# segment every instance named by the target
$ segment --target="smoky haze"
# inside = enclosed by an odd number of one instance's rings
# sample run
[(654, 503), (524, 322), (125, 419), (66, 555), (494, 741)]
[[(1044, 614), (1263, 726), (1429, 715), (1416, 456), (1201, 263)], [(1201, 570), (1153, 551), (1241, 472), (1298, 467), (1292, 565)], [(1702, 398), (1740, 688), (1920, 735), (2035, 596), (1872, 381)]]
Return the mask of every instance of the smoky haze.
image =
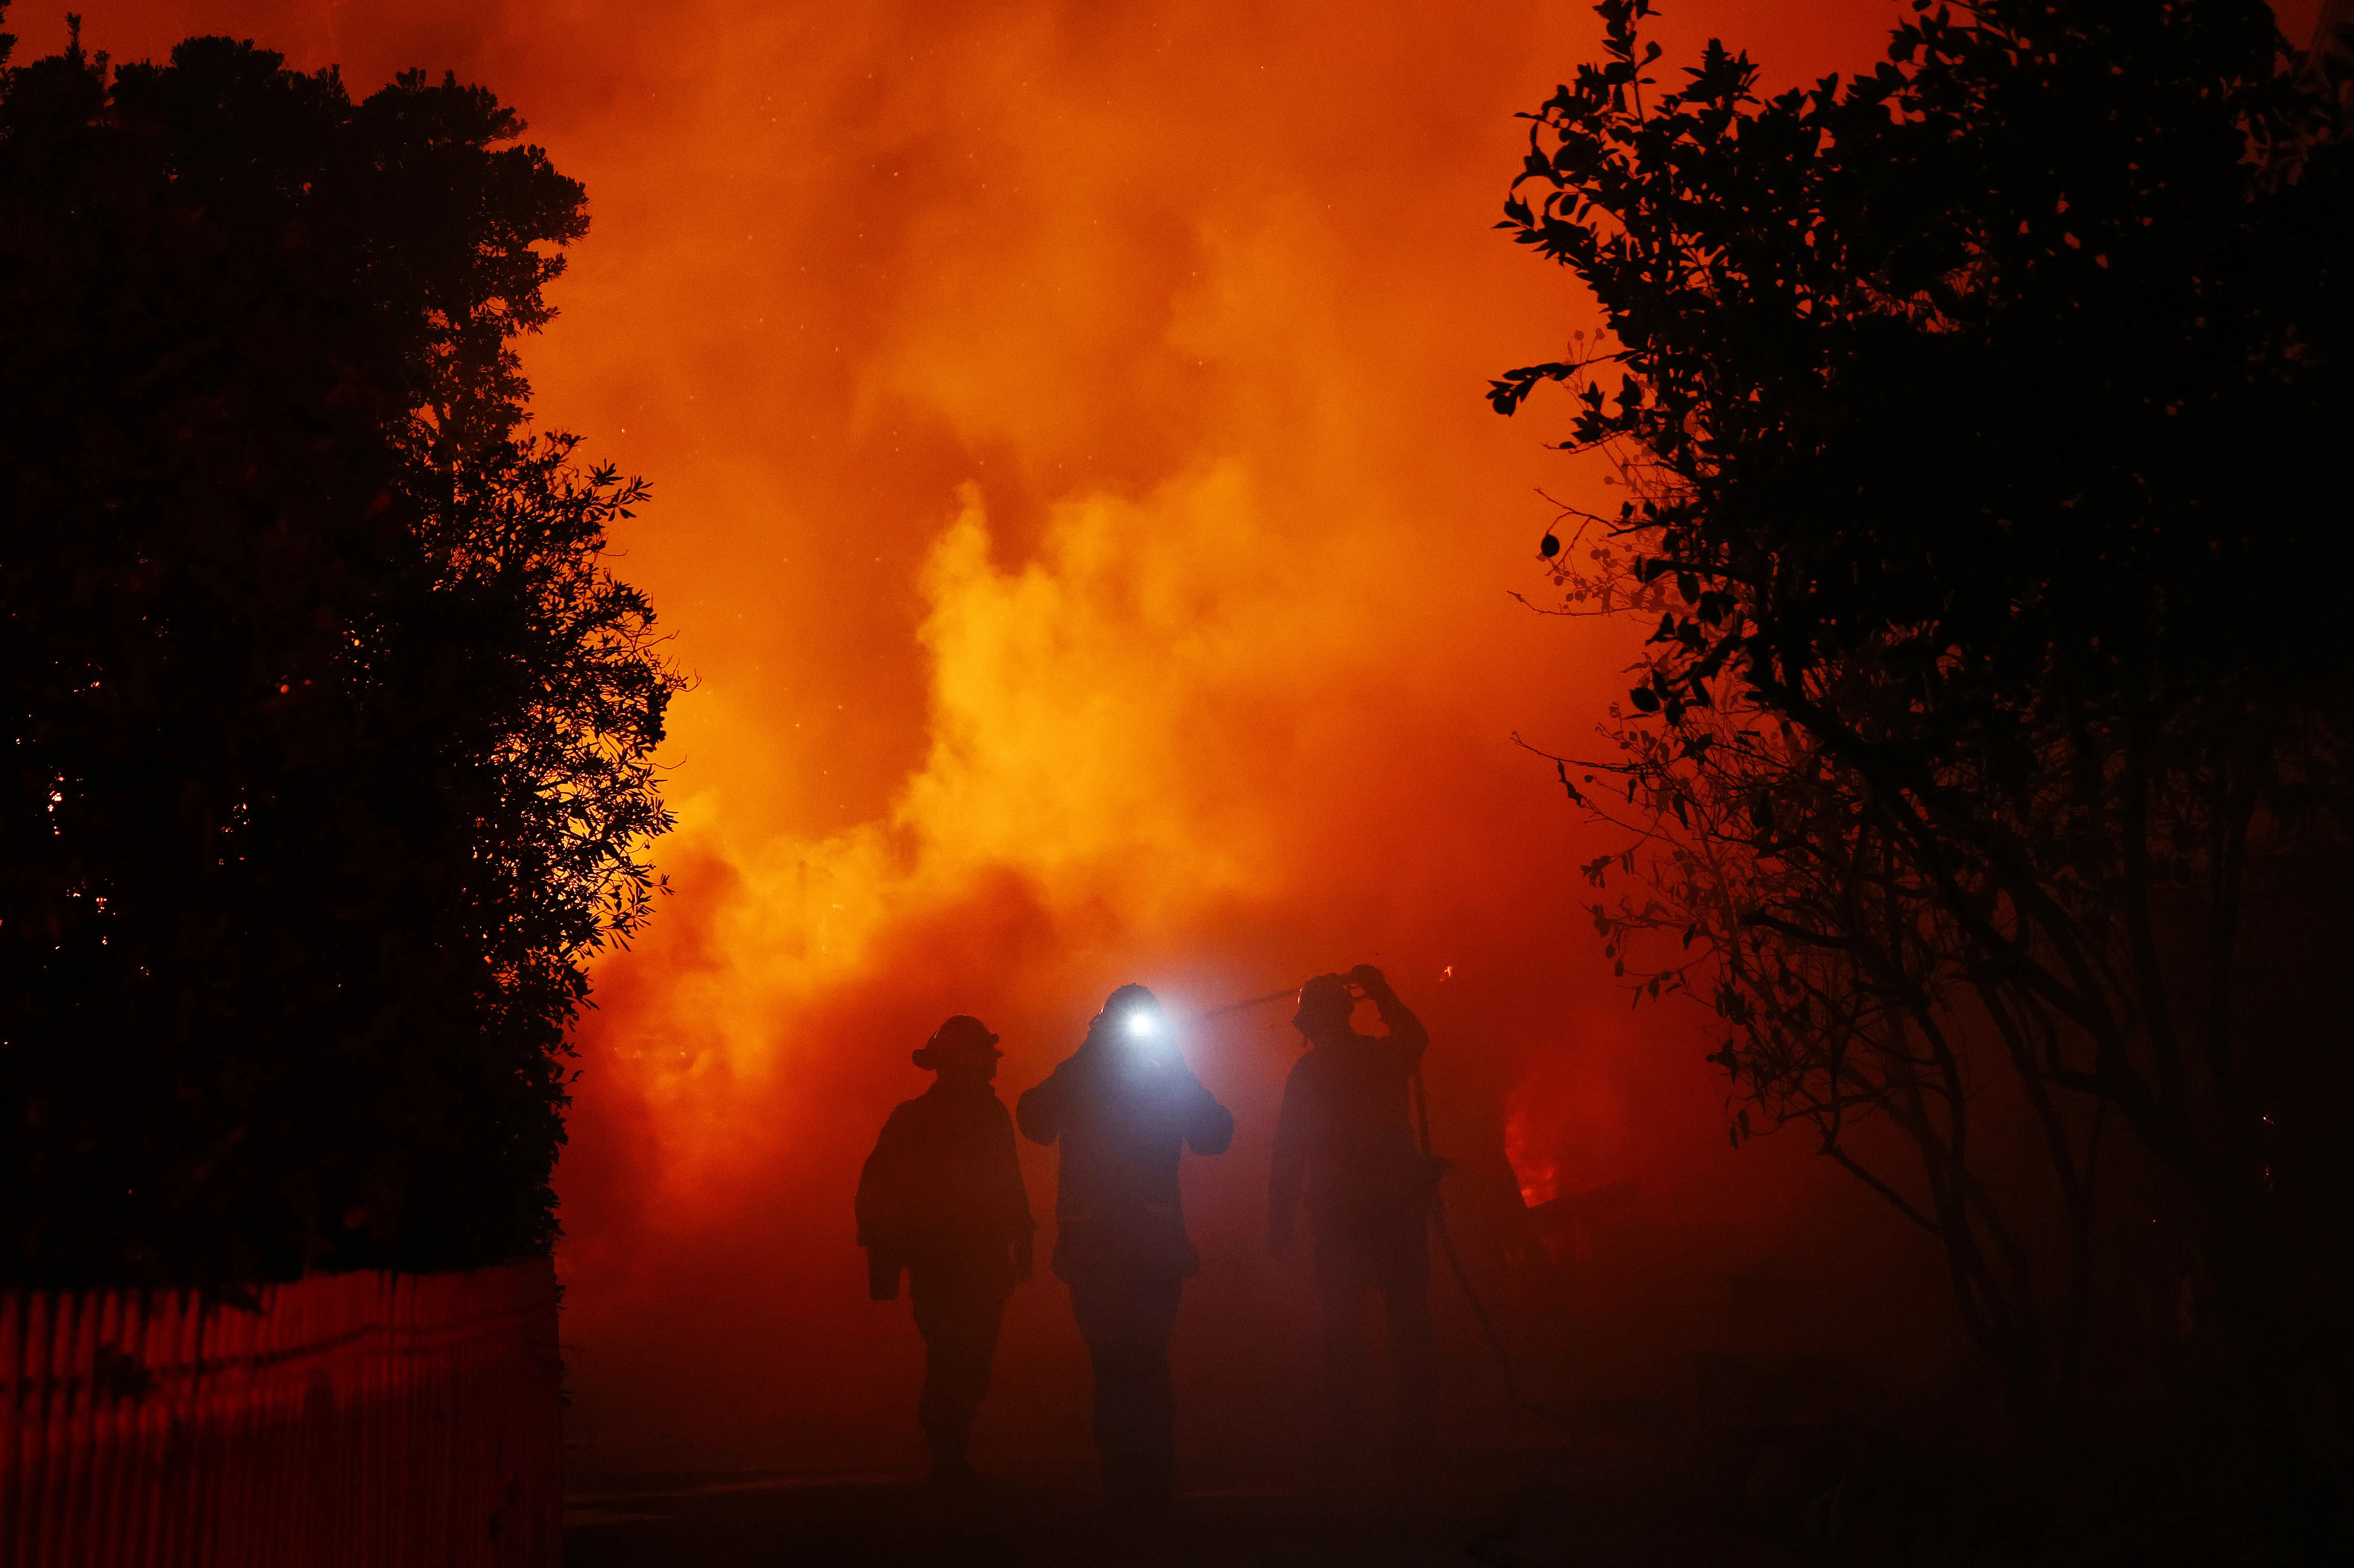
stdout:
[[(589, 1468), (907, 1467), (921, 1357), (903, 1304), (869, 1303), (849, 1212), (859, 1163), (890, 1107), (927, 1083), (907, 1056), (949, 1012), (975, 1012), (1003, 1035), (1007, 1100), (1067, 1054), (1112, 986), (1138, 980), (1184, 1015), (1373, 960), (1429, 1022), (1436, 1127), (1469, 1260), (1537, 1377), (1559, 1398), (1667, 1390), (1689, 1352), (1770, 1340), (1925, 1377), (1953, 1348), (1934, 1257), (1795, 1137), (1731, 1150), (1701, 1019), (1629, 1001), (1597, 949), (1577, 866), (1608, 849), (1513, 735), (1574, 751), (1616, 697), (1638, 631), (1531, 613), (1552, 495), (1604, 509), (1601, 474), (1544, 450), (1565, 425), (1558, 404), (1499, 420), (1479, 395), (1490, 374), (1558, 355), (1591, 302), (1490, 228), (1525, 141), (1513, 116), (1598, 49), (1583, 6), (690, 4), (429, 2), (389, 8), (310, 4), (92, 5), (85, 41), (133, 59), (203, 31), (249, 37), (367, 90), (402, 67), (451, 68), (518, 106), (560, 169), (588, 185), (593, 227), (552, 296), (564, 316), (526, 351), (540, 418), (654, 484), (654, 503), (620, 534), (622, 574), (650, 592), (696, 686), (675, 705), (667, 789), (681, 825), (657, 851), (675, 889), (642, 942), (599, 963), (562, 1171), (572, 1434)], [(1177, 1343), (1184, 1463), (1208, 1484), (1279, 1459), (1313, 1391), (1313, 1304), (1304, 1271), (1264, 1257), (1263, 1192), (1277, 1093), (1299, 1044), (1277, 1005), (1189, 1025), (1188, 1056), (1240, 1121), (1234, 1150), (1184, 1172), (1203, 1274), (1190, 1286)], [(1059, 1286), (1042, 1271), (1014, 1299), (977, 1447), (983, 1461), (1077, 1467), (1085, 1457), (1084, 1359)], [(1893, 5), (1676, 4), (1659, 32), (1671, 62), (1722, 33), (1792, 83), (1876, 58)], [(1447, 1422), (1501, 1431), (1494, 1374), (1453, 1298), (1441, 1310)], [(1529, 1228), (1527, 1197), (1595, 1195), (1629, 1243)], [(1052, 1151), (1023, 1148), (1033, 1206), (1051, 1224)], [(57, 47), (53, 19), (17, 16), (27, 54)]]

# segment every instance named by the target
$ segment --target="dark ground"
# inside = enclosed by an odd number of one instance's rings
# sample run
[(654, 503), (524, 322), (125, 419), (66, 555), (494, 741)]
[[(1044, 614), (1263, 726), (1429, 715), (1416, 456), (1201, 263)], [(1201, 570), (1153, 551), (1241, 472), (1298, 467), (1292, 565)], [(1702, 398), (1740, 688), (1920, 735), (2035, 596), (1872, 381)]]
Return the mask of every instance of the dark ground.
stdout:
[(1556, 1451), (1459, 1458), (1434, 1476), (1364, 1475), (1350, 1485), (1183, 1495), (1165, 1531), (1141, 1531), (1113, 1514), (1082, 1478), (995, 1483), (967, 1498), (942, 1497), (910, 1480), (752, 1475), (620, 1478), (595, 1483), (567, 1499), (566, 1568), (726, 1568), (922, 1564), (1103, 1564), (1334, 1565), (1514, 1564), (1531, 1568), (1769, 1568), (1789, 1558), (1651, 1487), (1614, 1485), (1607, 1457)]

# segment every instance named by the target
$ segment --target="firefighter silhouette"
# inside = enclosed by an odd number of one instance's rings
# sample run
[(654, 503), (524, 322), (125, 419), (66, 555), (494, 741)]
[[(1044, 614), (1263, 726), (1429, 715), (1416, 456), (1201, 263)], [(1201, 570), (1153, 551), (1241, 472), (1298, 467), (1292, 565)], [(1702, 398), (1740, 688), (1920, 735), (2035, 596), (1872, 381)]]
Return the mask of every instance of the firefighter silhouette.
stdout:
[[(1278, 1258), (1293, 1255), (1295, 1215), (1304, 1204), (1312, 1238), (1325, 1351), (1325, 1399), (1336, 1443), (1360, 1429), (1371, 1366), (1362, 1330), (1365, 1298), (1377, 1294), (1384, 1307), (1396, 1392), (1394, 1441), (1403, 1452), (1425, 1450), (1430, 1442), (1434, 1375), (1427, 1223), (1442, 1164), (1417, 1149), (1409, 1120), (1409, 1085), (1416, 1079), (1429, 1036), (1376, 968), (1362, 964), (1345, 975), (1319, 975), (1303, 984), (1294, 1022), (1310, 1046), (1288, 1077), (1275, 1141), (1269, 1188), (1269, 1245)], [(1389, 1032), (1385, 1037), (1361, 1034), (1351, 1022), (1359, 993), (1373, 1001)]]
[(960, 1015), (948, 1019), (911, 1060), (938, 1076), (926, 1094), (899, 1105), (890, 1115), (863, 1171), (855, 1202), (859, 1243), (867, 1249), (872, 1298), (895, 1299), (905, 1270), (917, 1327), (925, 1342), (927, 1374), (917, 1410), (938, 1482), (954, 1482), (972, 1477), (968, 1436), (979, 1405), (987, 1392), (1006, 1300), (1016, 1285), (1031, 1277), (1034, 1223), (1018, 1166), (1009, 1115), (991, 1086), (998, 1066), (997, 1036), (975, 1017)]
[(1183, 1280), (1199, 1268), (1182, 1213), (1177, 1171), (1182, 1148), (1205, 1155), (1222, 1153), (1233, 1139), (1234, 1119), (1188, 1068), (1151, 991), (1128, 984), (1112, 992), (1078, 1050), (1016, 1103), (1021, 1131), (1038, 1143), (1060, 1145), (1054, 1271), (1070, 1288), (1073, 1311), (1095, 1370), (1094, 1433), (1107, 1490), (1119, 1507), (1147, 1517), (1166, 1511), (1174, 1485), (1174, 1401), (1168, 1354)]

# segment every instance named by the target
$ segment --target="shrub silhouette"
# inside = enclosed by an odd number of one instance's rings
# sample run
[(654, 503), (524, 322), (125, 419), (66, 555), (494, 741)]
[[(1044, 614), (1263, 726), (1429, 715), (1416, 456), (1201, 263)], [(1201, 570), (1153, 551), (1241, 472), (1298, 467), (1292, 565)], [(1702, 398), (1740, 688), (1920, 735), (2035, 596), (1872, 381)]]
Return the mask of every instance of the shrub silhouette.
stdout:
[(230, 1284), (320, 1267), (472, 1267), (546, 1249), (557, 1231), (548, 1177), (564, 1132), (566, 1027), (587, 995), (584, 958), (644, 919), (656, 885), (639, 846), (668, 825), (651, 768), (675, 676), (652, 646), (651, 607), (600, 562), (606, 526), (643, 497), (642, 482), (575, 466), (573, 437), (531, 434), (513, 340), (551, 318), (541, 291), (586, 224), (582, 187), (556, 172), (490, 91), (411, 73), (355, 104), (332, 69), (302, 75), (249, 42), (191, 38), (159, 67), (90, 56), (69, 48), (0, 76), (0, 1279), (47, 1284)]

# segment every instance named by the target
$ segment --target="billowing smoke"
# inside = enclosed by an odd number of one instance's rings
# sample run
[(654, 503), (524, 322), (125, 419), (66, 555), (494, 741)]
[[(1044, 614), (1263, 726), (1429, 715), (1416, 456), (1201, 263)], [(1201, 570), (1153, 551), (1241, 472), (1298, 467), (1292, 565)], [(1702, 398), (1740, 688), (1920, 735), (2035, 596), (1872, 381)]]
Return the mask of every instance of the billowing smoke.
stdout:
[[(452, 68), (519, 105), (560, 167), (588, 184), (595, 228), (554, 294), (565, 316), (528, 354), (541, 416), (654, 484), (655, 503), (623, 537), (623, 574), (651, 591), (696, 687), (677, 705), (668, 789), (681, 825), (661, 852), (675, 890), (645, 941), (599, 965), (562, 1187), (576, 1433), (598, 1465), (891, 1467), (909, 1457), (917, 1351), (902, 1307), (868, 1304), (848, 1211), (858, 1163), (889, 1106), (924, 1085), (906, 1055), (949, 1012), (975, 1012), (1005, 1036), (1008, 1099), (1071, 1048), (1108, 990), (1135, 979), (1188, 1014), (1370, 959), (1433, 1023), (1432, 1096), (1482, 1267), (1502, 1279), (1520, 1203), (1609, 1190), (1662, 1223), (1720, 1226), (1730, 1268), (1801, 1212), (1880, 1224), (1797, 1146), (1730, 1150), (1697, 1017), (1629, 1007), (1594, 943), (1577, 865), (1611, 846), (1565, 804), (1549, 767), (1511, 740), (1581, 748), (1633, 652), (1628, 630), (1532, 614), (1550, 493), (1600, 507), (1599, 476), (1543, 450), (1558, 409), (1499, 420), (1479, 396), (1489, 374), (1557, 353), (1591, 305), (1490, 228), (1525, 142), (1513, 118), (1596, 48), (1592, 16), (1554, 0), (1479, 6), (1040, 4), (459, 3), (360, 7), (289, 3), (91, 9), (87, 41), (133, 58), (195, 31), (247, 34), (366, 90), (400, 67)], [(1235, 1150), (1187, 1176), (1204, 1266), (1179, 1337), (1194, 1449), (1280, 1443), (1313, 1355), (1305, 1277), (1264, 1261), (1259, 1213), (1275, 1096), (1298, 1046), (1278, 1005), (1197, 1025), (1188, 1051), (1243, 1124)], [(1043, 1277), (1016, 1300), (982, 1441), (1052, 1462), (1084, 1444), (1080, 1353), (1056, 1285)], [(1787, 81), (1872, 59), (1893, 6), (1679, 5), (1665, 20), (1671, 60), (1713, 31), (1747, 42)], [(1034, 1205), (1051, 1210), (1051, 1155), (1028, 1150)], [(1448, 1364), (1466, 1385), (1489, 1378), (1467, 1338)], [(19, 17), (29, 50), (55, 46), (43, 18)]]

